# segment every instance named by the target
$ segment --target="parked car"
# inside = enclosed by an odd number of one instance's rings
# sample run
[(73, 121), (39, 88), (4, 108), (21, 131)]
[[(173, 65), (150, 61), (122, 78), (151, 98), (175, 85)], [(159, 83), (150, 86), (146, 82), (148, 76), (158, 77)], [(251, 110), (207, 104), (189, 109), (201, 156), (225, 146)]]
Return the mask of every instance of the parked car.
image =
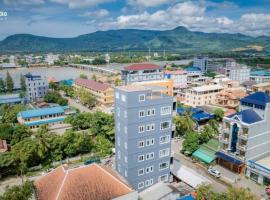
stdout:
[(208, 171), (208, 173), (217, 178), (220, 178), (221, 177), (221, 173), (217, 170), (212, 168), (209, 168)]
[(84, 164), (84, 165), (88, 165), (94, 163), (101, 163), (101, 162), (100, 158), (96, 158), (94, 157), (92, 158), (91, 158), (85, 161)]

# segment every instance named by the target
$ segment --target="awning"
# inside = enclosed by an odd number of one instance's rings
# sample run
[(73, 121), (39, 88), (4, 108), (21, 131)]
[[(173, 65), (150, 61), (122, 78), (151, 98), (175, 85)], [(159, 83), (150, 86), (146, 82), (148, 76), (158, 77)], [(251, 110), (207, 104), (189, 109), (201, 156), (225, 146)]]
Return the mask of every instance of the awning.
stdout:
[(201, 149), (199, 149), (195, 151), (192, 155), (192, 156), (197, 158), (208, 164), (209, 164), (215, 160), (216, 158), (216, 156), (215, 155), (211, 155)]
[(211, 184), (211, 181), (208, 179), (200, 175), (200, 174), (193, 170), (187, 167), (188, 166), (181, 165), (181, 167), (176, 171), (172, 170), (172, 173), (178, 178), (187, 184), (194, 188), (202, 184), (206, 184), (207, 185)]
[(239, 165), (243, 164), (243, 162), (235, 158), (225, 154), (221, 152), (217, 152), (216, 155), (218, 157), (222, 159), (237, 165)]

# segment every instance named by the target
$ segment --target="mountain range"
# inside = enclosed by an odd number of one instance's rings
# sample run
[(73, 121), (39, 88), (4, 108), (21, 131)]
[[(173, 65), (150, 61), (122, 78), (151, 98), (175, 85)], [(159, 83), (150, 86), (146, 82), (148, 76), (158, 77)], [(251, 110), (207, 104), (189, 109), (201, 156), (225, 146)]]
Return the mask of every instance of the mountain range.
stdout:
[(122, 29), (117, 30), (99, 31), (92, 33), (86, 34), (71, 38), (56, 38), (32, 35), (30, 34), (17, 34), (9, 36), (0, 42), (0, 52), (4, 53), (13, 52), (65, 52), (88, 51), (120, 51), (124, 50), (137, 51), (148, 51), (149, 47), (153, 51), (164, 51), (162, 50), (177, 52), (213, 52), (246, 51), (261, 51), (270, 53), (270, 37), (268, 36), (253, 37), (241, 34), (217, 33), (194, 32), (182, 27), (178, 27), (174, 29), (162, 31), (154, 30)]

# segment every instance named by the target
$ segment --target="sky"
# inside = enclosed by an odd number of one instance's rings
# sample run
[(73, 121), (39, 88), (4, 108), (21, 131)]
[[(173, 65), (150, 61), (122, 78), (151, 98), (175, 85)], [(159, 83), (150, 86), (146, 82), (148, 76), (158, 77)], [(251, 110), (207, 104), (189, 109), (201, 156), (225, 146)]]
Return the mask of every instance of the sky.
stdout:
[[(139, 29), (164, 30), (172, 29), (178, 26), (183, 26), (193, 31), (224, 33), (240, 33), (252, 36), (270, 35), (270, 0), (187, 0), (90, 0), (0, 0), (0, 40), (10, 35), (21, 33), (27, 33), (37, 35), (62, 38), (69, 37), (75, 37), (79, 35), (101, 30), (133, 28)], [(8, 16), (1, 16), (1, 12), (6, 12)]]

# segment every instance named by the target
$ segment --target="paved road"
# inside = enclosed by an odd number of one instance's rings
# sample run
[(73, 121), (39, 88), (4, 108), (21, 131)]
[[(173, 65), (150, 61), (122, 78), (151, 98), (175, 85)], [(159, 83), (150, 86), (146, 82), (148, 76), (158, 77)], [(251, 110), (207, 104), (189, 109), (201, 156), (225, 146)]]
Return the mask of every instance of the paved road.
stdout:
[(228, 185), (225, 184), (218, 179), (215, 178), (208, 173), (206, 169), (195, 163), (193, 163), (189, 158), (178, 152), (180, 152), (180, 148), (179, 148), (182, 142), (182, 140), (178, 140), (180, 141), (172, 141), (172, 150), (174, 153), (174, 157), (180, 160), (182, 164), (194, 170), (201, 175), (208, 179), (212, 181), (212, 186), (215, 190), (219, 192), (223, 192), (227, 190), (228, 186)]

